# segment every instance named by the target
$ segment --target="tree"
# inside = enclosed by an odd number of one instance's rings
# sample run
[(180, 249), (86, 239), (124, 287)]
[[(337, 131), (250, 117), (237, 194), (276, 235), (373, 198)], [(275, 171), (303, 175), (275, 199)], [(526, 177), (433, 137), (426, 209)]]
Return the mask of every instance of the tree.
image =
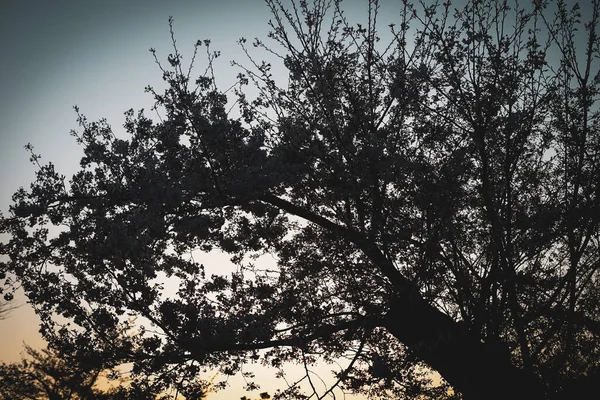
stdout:
[[(40, 166), (32, 189), (16, 192), (9, 216), (2, 219), (2, 231), (12, 236), (0, 249), (10, 258), (1, 268), (16, 275), (43, 321), (42, 332), (55, 346), (92, 352), (123, 330), (124, 316), (132, 313), (147, 322), (134, 334), (111, 346), (110, 358), (116, 362), (134, 362), (132, 374), (186, 390), (189, 381), (214, 368), (226, 376), (244, 372), (245, 364), (260, 362), (282, 370), (287, 363), (300, 363), (308, 390), (315, 390), (309, 368), (314, 362), (344, 360), (331, 387), (375, 397), (446, 398), (453, 396), (445, 381), (465, 399), (539, 399), (576, 398), (600, 378), (599, 254), (600, 232), (600, 140), (598, 112), (599, 1), (594, 0), (584, 19), (578, 6), (540, 1), (524, 7), (501, 0), (471, 0), (457, 8), (449, 2), (430, 5), (401, 2), (398, 23), (389, 27), (387, 44), (378, 37), (379, 4), (370, 0), (366, 25), (350, 25), (337, 1), (292, 2), (288, 8), (278, 0), (265, 1), (272, 13), (272, 47), (257, 39), (254, 44), (274, 61), (259, 63), (239, 40), (250, 59), (231, 91), (219, 90), (211, 70), (219, 53), (210, 51), (209, 42), (198, 42), (189, 69), (176, 47), (162, 70), (167, 90), (153, 91), (160, 122), (132, 110), (126, 112), (126, 138), (116, 136), (106, 121), (90, 122), (78, 112), (81, 132), (74, 135), (85, 151), (80, 170), (68, 181), (49, 164)], [(213, 250), (229, 253), (238, 270), (228, 275), (208, 275), (192, 253)], [(190, 74), (200, 46), (206, 46), (208, 69), (196, 80)], [(271, 68), (277, 62), (288, 70), (288, 83), (279, 83)], [(163, 294), (165, 278), (180, 284), (176, 298)], [(301, 397), (298, 381), (275, 397)], [(443, 376), (442, 386), (432, 385), (430, 370)], [(232, 96), (239, 107), (240, 117), (231, 116)], [(54, 315), (65, 317), (73, 325), (60, 327)], [(255, 99), (243, 92), (254, 83)], [(264, 255), (271, 255), (275, 261), (264, 265)]]
[(20, 307), (19, 305), (15, 305), (11, 304), (7, 301), (0, 301), (0, 320), (3, 320), (9, 317), (10, 313), (14, 310)]
[(127, 398), (117, 396), (118, 388), (105, 392), (100, 390), (95, 387), (102, 372), (101, 368), (83, 366), (77, 363), (70, 363), (55, 351), (49, 348), (37, 350), (25, 345), (26, 356), (21, 362), (12, 364), (0, 363), (0, 385), (2, 389), (0, 399), (13, 400), (37, 399), (60, 400), (93, 399), (123, 399)]
[[(177, 398), (178, 390), (165, 391), (165, 385), (155, 385), (153, 381), (137, 379), (129, 379), (127, 370), (110, 367), (110, 360), (101, 360), (97, 357), (92, 358), (76, 354), (65, 354), (49, 347), (42, 349), (35, 349), (25, 344), (25, 355), (20, 362), (10, 363), (0, 363), (0, 400), (122, 400), (159, 400)], [(191, 399), (201, 400), (205, 397), (203, 391), (196, 391)]]
[[(259, 394), (260, 399), (263, 400), (268, 400), (272, 397), (267, 393), (269, 392), (263, 392)], [(252, 399), (246, 396), (243, 396), (239, 399), (244, 400), (250, 400)]]

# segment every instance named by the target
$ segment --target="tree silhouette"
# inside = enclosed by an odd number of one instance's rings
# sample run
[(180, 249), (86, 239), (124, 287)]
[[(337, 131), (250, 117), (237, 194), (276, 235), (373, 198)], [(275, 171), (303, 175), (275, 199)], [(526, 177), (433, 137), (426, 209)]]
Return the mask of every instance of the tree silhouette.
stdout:
[[(259, 394), (259, 396), (260, 400), (268, 400), (272, 397), (267, 393), (269, 392), (263, 392)], [(252, 399), (246, 396), (243, 396), (239, 399), (244, 400), (252, 400)]]
[[(227, 376), (244, 372), (244, 366), (259, 361), (283, 372), (288, 363), (298, 363), (307, 373), (275, 396), (303, 398), (306, 389), (324, 397), (336, 388), (377, 398), (455, 398), (445, 381), (465, 399), (539, 399), (574, 398), (592, 388), (599, 376), (600, 138), (597, 103), (599, 83), (598, 0), (582, 16), (578, 6), (540, 1), (524, 6), (499, 0), (471, 0), (457, 8), (449, 2), (430, 5), (401, 2), (396, 25), (387, 30), (388, 43), (378, 37), (379, 4), (370, 0), (366, 24), (350, 25), (337, 1), (293, 2), (287, 7), (278, 0), (266, 0), (272, 15), (270, 45), (257, 39), (253, 44), (274, 61), (263, 63), (251, 57), (243, 38), (239, 43), (250, 59), (231, 90), (219, 90), (212, 72), (219, 53), (210, 51), (210, 41), (198, 42), (189, 69), (175, 45), (166, 68), (157, 60), (168, 88), (162, 93), (152, 89), (160, 122), (132, 110), (126, 113), (127, 140), (115, 135), (106, 121), (90, 122), (78, 112), (81, 132), (73, 134), (84, 150), (80, 170), (68, 181), (49, 164), (40, 166), (32, 189), (19, 191), (0, 231), (12, 235), (0, 250), (10, 258), (1, 268), (16, 274), (43, 321), (42, 332), (53, 345), (91, 355), (103, 349), (113, 362), (134, 362), (132, 376), (194, 392), (193, 380), (212, 368)], [(226, 275), (208, 275), (192, 253), (213, 250), (229, 253), (238, 270)], [(320, 361), (340, 366), (328, 390), (319, 393), (309, 368)], [(206, 46), (207, 71), (196, 80), (191, 73), (198, 48)], [(164, 294), (164, 278), (180, 284), (176, 297)], [(281, 83), (273, 71), (276, 62), (287, 69), (287, 83)], [(124, 327), (126, 314), (139, 316), (148, 323)], [(442, 386), (432, 385), (431, 369), (443, 376)], [(231, 116), (232, 98), (239, 108), (240, 117)], [(255, 98), (244, 92), (245, 85), (254, 85)], [(72, 325), (60, 325), (54, 315), (65, 317)], [(34, 163), (40, 159), (29, 146)]]
[(0, 363), (0, 400), (24, 400), (29, 399), (48, 400), (158, 400), (176, 398), (192, 400), (200, 400), (206, 398), (206, 393), (199, 384), (186, 386), (188, 397), (177, 396), (181, 392), (173, 387), (169, 388), (161, 384), (156, 385), (152, 380), (129, 379), (127, 371), (111, 368), (109, 362), (104, 362), (97, 357), (87, 357), (75, 354), (66, 354), (51, 348), (35, 349), (25, 344), (25, 354), (20, 362), (10, 363)]
[(9, 317), (10, 313), (14, 310), (20, 307), (20, 305), (9, 304), (11, 303), (7, 301), (0, 301), (0, 320), (3, 320)]
[(117, 396), (118, 389), (106, 392), (96, 389), (96, 385), (102, 369), (93, 367), (89, 368), (76, 364), (70, 363), (53, 350), (47, 348), (38, 350), (25, 346), (26, 355), (21, 362), (9, 364), (0, 363), (0, 399), (12, 400), (31, 399), (65, 400), (88, 399), (109, 399), (126, 398)]

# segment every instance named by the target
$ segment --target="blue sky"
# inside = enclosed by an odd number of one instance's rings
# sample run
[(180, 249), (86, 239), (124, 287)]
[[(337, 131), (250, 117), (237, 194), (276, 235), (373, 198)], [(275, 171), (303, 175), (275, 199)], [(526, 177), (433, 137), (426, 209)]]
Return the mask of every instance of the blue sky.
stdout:
[(122, 113), (129, 108), (149, 108), (153, 99), (142, 90), (147, 84), (160, 84), (160, 73), (148, 49), (153, 46), (164, 59), (169, 52), (168, 15), (174, 16), (177, 39), (184, 55), (190, 55), (195, 40), (210, 38), (215, 49), (221, 50), (223, 55), (218, 66), (222, 80), (232, 79), (238, 71), (228, 65), (232, 58), (241, 58), (236, 41), (239, 37), (265, 36), (268, 16), (262, 0), (247, 1), (223, 0), (218, 2), (137, 0), (121, 1), (112, 0), (94, 1), (61, 0), (56, 2), (24, 0), (4, 5), (0, 17), (0, 146), (0, 210), (7, 210), (11, 193), (30, 180), (34, 172), (22, 147), (30, 141), (46, 161), (53, 160), (61, 170), (72, 171), (77, 163), (78, 149), (68, 131), (77, 127), (72, 106), (78, 105), (90, 120), (105, 116), (117, 131), (124, 120)]

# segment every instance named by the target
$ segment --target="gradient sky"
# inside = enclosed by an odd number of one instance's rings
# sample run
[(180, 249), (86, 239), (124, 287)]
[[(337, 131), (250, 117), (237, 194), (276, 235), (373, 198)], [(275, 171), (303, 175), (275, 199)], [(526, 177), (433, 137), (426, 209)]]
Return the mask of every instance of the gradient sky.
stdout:
[[(0, 6), (0, 209), (6, 216), (12, 194), (21, 186), (27, 187), (34, 177), (35, 171), (23, 146), (31, 141), (44, 162), (52, 161), (60, 172), (68, 176), (77, 169), (81, 153), (69, 131), (77, 128), (76, 115), (72, 108), (75, 104), (91, 121), (105, 116), (117, 134), (122, 133), (123, 112), (130, 108), (148, 110), (153, 103), (151, 96), (144, 93), (144, 87), (161, 83), (161, 74), (149, 51), (150, 47), (156, 48), (159, 59), (164, 60), (171, 51), (167, 17), (173, 16), (176, 37), (180, 52), (189, 59), (197, 39), (211, 39), (213, 49), (222, 51), (216, 66), (218, 84), (222, 87), (230, 86), (239, 70), (229, 65), (232, 60), (244, 61), (245, 57), (236, 42), (241, 37), (266, 39), (270, 14), (262, 0), (225, 0), (213, 1), (191, 0), (105, 0), (99, 1), (67, 0), (53, 1), (16, 0), (2, 2)], [(43, 345), (38, 330), (38, 320), (30, 307), (26, 304), (0, 323), (0, 361), (11, 362), (19, 360), (24, 341), (35, 347)], [(209, 398), (237, 398), (244, 394), (240, 380), (231, 380), (231, 389)], [(273, 372), (259, 371), (258, 380), (265, 390), (273, 390)], [(367, 3), (348, 1), (349, 5), (362, 5)], [(19, 296), (17, 302), (25, 303), (25, 297)]]
[[(167, 19), (170, 15), (174, 17), (176, 38), (181, 52), (189, 57), (197, 39), (211, 39), (213, 49), (222, 51), (216, 66), (218, 84), (223, 88), (229, 87), (239, 70), (230, 66), (231, 59), (243, 62), (245, 58), (236, 42), (239, 37), (266, 39), (270, 14), (262, 0), (95, 0), (4, 0), (0, 6), (0, 210), (6, 215), (12, 194), (21, 186), (26, 186), (32, 181), (35, 171), (23, 146), (31, 141), (43, 162), (54, 161), (58, 170), (68, 176), (76, 170), (81, 152), (69, 132), (77, 127), (73, 106), (77, 104), (90, 121), (106, 116), (116, 133), (122, 132), (123, 112), (130, 108), (150, 108), (153, 102), (151, 96), (144, 93), (144, 87), (161, 83), (161, 75), (148, 49), (153, 46), (163, 61), (171, 50)], [(18, 361), (24, 340), (34, 346), (41, 345), (36, 317), (26, 304), (0, 323), (0, 361)], [(345, 0), (346, 16), (361, 17), (366, 14), (366, 0)], [(239, 381), (232, 381), (232, 388), (220, 395), (210, 398), (238, 397), (244, 394)], [(259, 380), (267, 390), (273, 375), (261, 373)], [(398, 13), (385, 10), (382, 16), (392, 19)], [(382, 1), (386, 5), (400, 2)], [(381, 22), (382, 31), (387, 23)]]

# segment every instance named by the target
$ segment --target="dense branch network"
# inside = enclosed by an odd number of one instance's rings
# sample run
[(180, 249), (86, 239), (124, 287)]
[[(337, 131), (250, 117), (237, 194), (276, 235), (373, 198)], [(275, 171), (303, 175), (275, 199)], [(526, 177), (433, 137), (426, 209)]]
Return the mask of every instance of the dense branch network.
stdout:
[[(244, 372), (246, 366), (258, 363), (283, 371), (288, 364), (299, 364), (305, 373), (275, 397), (302, 398), (302, 390), (322, 399), (339, 390), (380, 398), (572, 398), (588, 389), (599, 373), (600, 135), (598, 129), (598, 1), (593, 1), (588, 21), (582, 25), (579, 9), (539, 2), (522, 7), (498, 0), (468, 1), (463, 5), (401, 2), (397, 25), (381, 34), (382, 4), (370, 0), (366, 24), (351, 25), (339, 1), (269, 1), (272, 47), (257, 38), (253, 45), (273, 61), (258, 62), (242, 38), (239, 43), (249, 60), (232, 87), (220, 92), (213, 73), (219, 53), (210, 50), (210, 41), (197, 42), (190, 65), (184, 66), (170, 26), (174, 49), (165, 68), (155, 56), (168, 88), (160, 93), (149, 87), (160, 122), (132, 110), (126, 112), (126, 139), (116, 135), (106, 121), (90, 122), (78, 112), (81, 133), (73, 133), (84, 152), (80, 170), (68, 181), (29, 149), (39, 171), (31, 189), (16, 192), (9, 216), (1, 220), (1, 232), (11, 234), (0, 250), (9, 259), (0, 270), (16, 276), (43, 321), (42, 332), (54, 347), (82, 357), (95, 354), (115, 365), (132, 362), (133, 388), (151, 386), (155, 392), (171, 386), (189, 397), (208, 387), (200, 378), (216, 370), (225, 377)], [(312, 368), (320, 363), (340, 363), (328, 389), (320, 391)], [(213, 273), (215, 267), (195, 259), (218, 251), (230, 255), (230, 273)], [(200, 47), (205, 45), (208, 67), (198, 79), (192, 80), (193, 65)], [(287, 72), (287, 83), (277, 80), (277, 64)], [(432, 370), (444, 379), (434, 386)], [(59, 325), (57, 315), (74, 325)]]

